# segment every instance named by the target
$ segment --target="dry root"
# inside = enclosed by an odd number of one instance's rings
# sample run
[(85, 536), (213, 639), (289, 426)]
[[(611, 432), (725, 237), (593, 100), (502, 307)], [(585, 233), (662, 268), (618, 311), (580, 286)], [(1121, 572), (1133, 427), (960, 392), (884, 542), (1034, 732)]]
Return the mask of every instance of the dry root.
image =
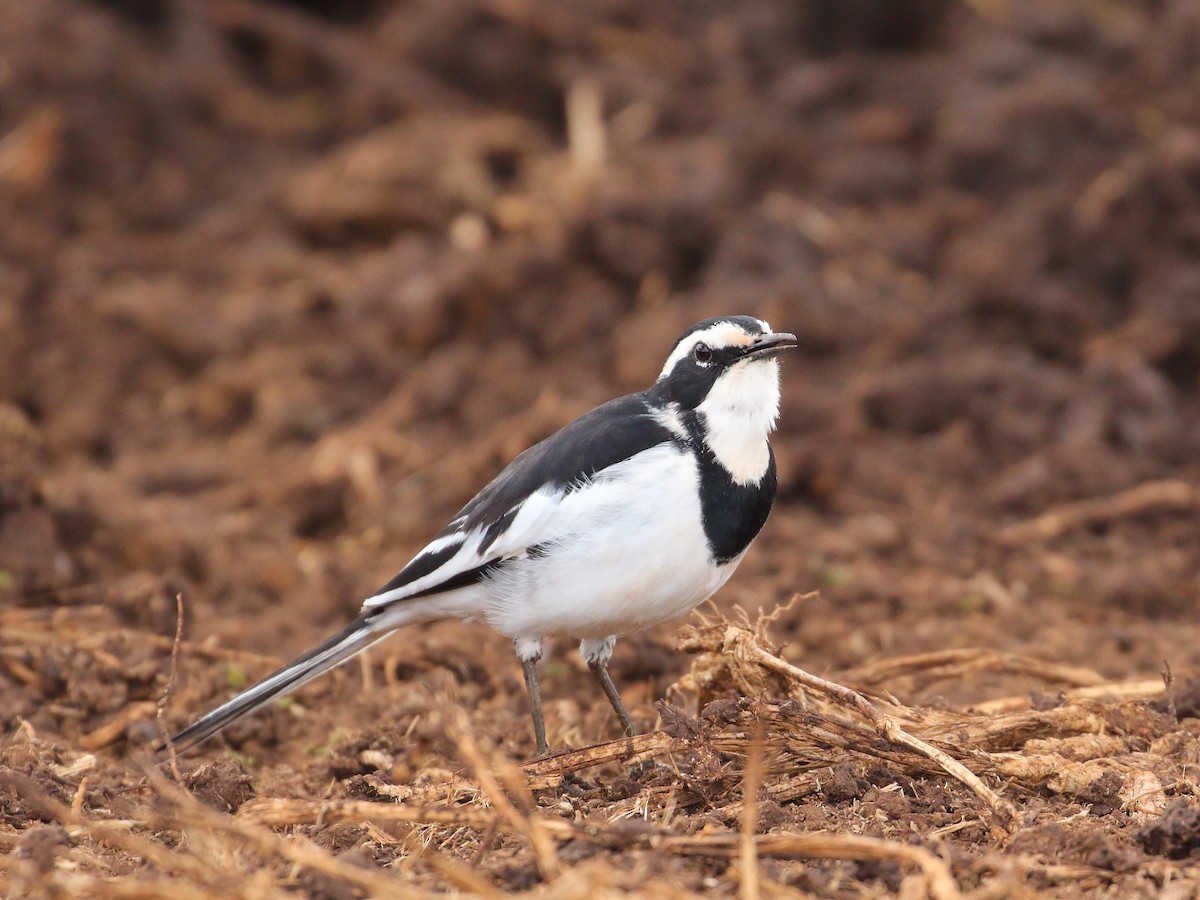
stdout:
[[(947, 774), (969, 788), (984, 804), (994, 830), (1001, 832), (1014, 819), (1014, 805), (989, 784), (1086, 797), (1107, 774), (1122, 778), (1121, 804), (1132, 815), (1162, 808), (1165, 785), (1173, 784), (1179, 775), (1162, 766), (1162, 756), (1139, 760), (1122, 732), (1150, 713), (1131, 699), (1163, 694), (1163, 682), (1106, 683), (1094, 672), (985, 651), (965, 650), (898, 658), (853, 671), (853, 681), (877, 685), (891, 678), (953, 677), (990, 668), (1015, 671), (1053, 682), (1080, 685), (1066, 695), (1079, 699), (1050, 710), (1028, 710), (1029, 698), (1013, 698), (982, 704), (968, 712), (907, 707), (893, 697), (873, 698), (807, 672), (780, 658), (767, 637), (765, 617), (753, 623), (743, 618), (739, 624), (707, 619), (684, 633), (681, 646), (699, 654), (688, 682), (704, 701), (722, 693), (787, 699), (746, 701), (720, 707), (715, 717), (725, 730), (705, 732), (703, 740), (722, 753), (744, 755), (750, 752), (748, 728), (763, 726), (767, 744), (776, 750), (775, 779), (765, 788), (765, 796), (782, 803), (819, 790), (821, 774), (840, 753), (885, 760), (913, 777)], [(524, 770), (534, 786), (548, 786), (565, 774), (605, 762), (668, 757), (689, 747), (690, 738), (654, 733), (562, 753), (528, 764)], [(1115, 706), (1093, 698), (1118, 700)]]

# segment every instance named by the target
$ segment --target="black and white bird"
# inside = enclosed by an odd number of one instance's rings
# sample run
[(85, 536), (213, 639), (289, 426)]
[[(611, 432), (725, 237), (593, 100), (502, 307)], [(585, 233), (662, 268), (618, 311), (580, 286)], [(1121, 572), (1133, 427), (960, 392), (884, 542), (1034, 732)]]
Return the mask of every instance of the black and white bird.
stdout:
[(220, 732), (228, 724), (344, 662), (403, 625), (446, 617), (483, 621), (513, 640), (529, 691), (538, 755), (548, 752), (536, 666), (546, 638), (580, 639), (580, 652), (629, 735), (636, 731), (606, 668), (618, 636), (685, 615), (716, 592), (733, 573), (769, 515), (776, 489), (776, 466), (768, 439), (779, 415), (780, 381), (777, 354), (797, 344), (793, 334), (773, 332), (766, 322), (746, 315), (703, 320), (680, 336), (653, 387), (600, 405), (522, 453), (457, 514), (411, 562), (364, 603), (359, 617), (339, 633), (188, 726), (172, 740), (182, 751)]

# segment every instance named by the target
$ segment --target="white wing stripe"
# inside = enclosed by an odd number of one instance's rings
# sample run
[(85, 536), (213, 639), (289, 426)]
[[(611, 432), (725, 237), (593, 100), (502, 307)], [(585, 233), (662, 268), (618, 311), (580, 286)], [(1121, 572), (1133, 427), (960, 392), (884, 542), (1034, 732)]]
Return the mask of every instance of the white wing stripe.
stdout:
[(541, 534), (547, 521), (562, 502), (564, 491), (550, 485), (532, 494), (516, 507), (516, 514), (508, 525), (481, 554), (480, 548), (488, 527), (477, 528), (468, 533), (458, 532), (435, 539), (414, 558), (414, 563), (426, 556), (446, 550), (458, 540), (462, 544), (455, 553), (433, 571), (397, 588), (374, 595), (364, 602), (363, 609), (376, 608), (438, 586), (461, 574), (492, 562), (514, 556), (541, 542)]
[(422, 549), (418, 556), (414, 558), (414, 562), (422, 556), (430, 555), (436, 553), (453, 544), (463, 541), (464, 536), (462, 532), (454, 532), (434, 539)]

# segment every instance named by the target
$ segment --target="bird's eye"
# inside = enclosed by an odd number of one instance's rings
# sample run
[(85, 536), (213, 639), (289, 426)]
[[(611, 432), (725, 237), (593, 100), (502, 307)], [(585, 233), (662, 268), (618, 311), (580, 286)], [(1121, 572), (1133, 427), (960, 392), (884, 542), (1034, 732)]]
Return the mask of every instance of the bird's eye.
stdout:
[(694, 346), (693, 354), (696, 361), (703, 364), (710, 362), (713, 356), (713, 349), (703, 342), (699, 342)]

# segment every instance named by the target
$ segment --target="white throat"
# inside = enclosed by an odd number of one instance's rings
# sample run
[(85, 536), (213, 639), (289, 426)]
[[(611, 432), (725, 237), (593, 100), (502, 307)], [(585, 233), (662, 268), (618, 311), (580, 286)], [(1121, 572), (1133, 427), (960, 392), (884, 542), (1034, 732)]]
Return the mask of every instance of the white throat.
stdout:
[(704, 400), (695, 409), (704, 415), (706, 430), (705, 440), (717, 460), (738, 485), (754, 484), (761, 479), (769, 465), (768, 435), (774, 429), (779, 410), (780, 396), (779, 366), (776, 360), (751, 360), (734, 365), (720, 376)]

